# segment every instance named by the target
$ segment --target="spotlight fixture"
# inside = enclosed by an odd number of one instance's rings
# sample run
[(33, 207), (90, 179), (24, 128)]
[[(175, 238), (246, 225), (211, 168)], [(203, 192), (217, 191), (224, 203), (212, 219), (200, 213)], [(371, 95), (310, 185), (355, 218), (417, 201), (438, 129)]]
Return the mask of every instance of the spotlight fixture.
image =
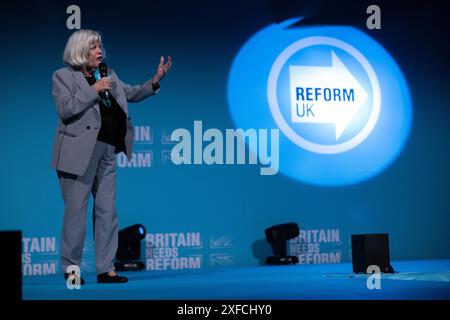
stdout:
[(146, 230), (144, 226), (140, 224), (135, 224), (119, 231), (118, 248), (116, 255), (116, 262), (114, 263), (115, 267), (118, 271), (135, 271), (144, 269), (144, 263), (140, 261), (141, 255), (141, 240), (145, 238)]
[(266, 239), (271, 245), (274, 255), (266, 258), (266, 263), (270, 265), (282, 265), (295, 264), (299, 262), (298, 257), (296, 256), (287, 256), (287, 241), (298, 236), (299, 234), (299, 228), (297, 223), (286, 223), (284, 224), (276, 225), (269, 228), (265, 230)]

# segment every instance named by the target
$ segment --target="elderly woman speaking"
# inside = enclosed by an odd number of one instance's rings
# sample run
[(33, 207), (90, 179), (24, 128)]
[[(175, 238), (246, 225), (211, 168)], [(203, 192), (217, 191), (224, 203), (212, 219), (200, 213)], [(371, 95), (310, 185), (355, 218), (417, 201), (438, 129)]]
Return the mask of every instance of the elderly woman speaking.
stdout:
[(94, 239), (97, 279), (97, 283), (120, 283), (127, 282), (127, 278), (119, 275), (115, 270), (113, 262), (118, 246), (118, 222), (115, 203), (116, 191), (116, 175), (115, 154), (124, 151), (129, 160), (132, 154), (133, 130), (128, 113), (128, 102), (138, 102), (160, 91), (160, 82), (171, 68), (172, 62), (169, 55), (166, 63), (162, 55), (154, 77), (141, 85), (128, 85), (121, 81), (114, 72), (103, 64), (104, 55), (101, 36), (97, 31), (81, 29), (73, 33), (68, 40), (63, 55), (66, 66), (54, 72), (52, 91), (55, 101), (58, 117), (58, 125), (54, 143), (51, 166), (56, 169), (65, 208), (61, 241), (61, 264), (65, 277), (83, 284), (84, 280), (76, 273), (69, 274), (69, 266), (80, 266), (86, 229), (86, 216), (89, 197), (91, 192), (94, 199), (93, 219), (94, 223)]

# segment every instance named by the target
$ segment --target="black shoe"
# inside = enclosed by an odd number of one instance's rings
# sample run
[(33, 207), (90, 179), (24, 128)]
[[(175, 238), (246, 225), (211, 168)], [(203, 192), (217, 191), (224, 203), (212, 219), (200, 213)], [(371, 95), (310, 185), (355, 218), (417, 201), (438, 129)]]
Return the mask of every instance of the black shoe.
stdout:
[(120, 275), (116, 272), (117, 273), (113, 276), (108, 275), (108, 273), (104, 273), (97, 275), (97, 282), (100, 283), (124, 283), (128, 282), (128, 278), (127, 277), (119, 276)]
[[(85, 282), (83, 278), (81, 276), (80, 279), (80, 284), (83, 285), (84, 285)], [(69, 276), (69, 273), (64, 273), (64, 277), (66, 281), (67, 280)], [(75, 285), (75, 280), (76, 279), (72, 280), (72, 284)]]

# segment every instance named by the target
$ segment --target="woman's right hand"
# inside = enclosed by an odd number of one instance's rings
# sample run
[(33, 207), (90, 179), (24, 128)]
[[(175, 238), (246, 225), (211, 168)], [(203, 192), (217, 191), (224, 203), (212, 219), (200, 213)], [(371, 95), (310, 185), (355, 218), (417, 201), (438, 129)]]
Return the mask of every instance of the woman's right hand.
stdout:
[(103, 92), (107, 90), (111, 90), (112, 86), (112, 82), (110, 78), (109, 77), (106, 77), (102, 78), (96, 82), (92, 86), (98, 93)]

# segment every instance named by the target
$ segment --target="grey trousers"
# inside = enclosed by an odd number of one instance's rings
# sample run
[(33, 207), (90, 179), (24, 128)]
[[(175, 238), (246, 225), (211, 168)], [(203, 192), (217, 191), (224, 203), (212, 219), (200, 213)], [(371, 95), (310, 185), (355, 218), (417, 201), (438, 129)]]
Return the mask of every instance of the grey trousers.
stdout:
[(65, 207), (61, 241), (61, 267), (65, 273), (69, 265), (78, 265), (81, 269), (81, 263), (86, 230), (86, 218), (89, 199), (91, 192), (94, 199), (93, 221), (94, 231), (94, 246), (96, 262), (96, 272), (99, 274), (115, 270), (113, 263), (118, 244), (118, 221), (115, 203), (116, 195), (116, 170), (114, 146), (97, 141), (91, 160), (84, 175), (78, 176), (63, 172), (57, 171), (61, 191)]

